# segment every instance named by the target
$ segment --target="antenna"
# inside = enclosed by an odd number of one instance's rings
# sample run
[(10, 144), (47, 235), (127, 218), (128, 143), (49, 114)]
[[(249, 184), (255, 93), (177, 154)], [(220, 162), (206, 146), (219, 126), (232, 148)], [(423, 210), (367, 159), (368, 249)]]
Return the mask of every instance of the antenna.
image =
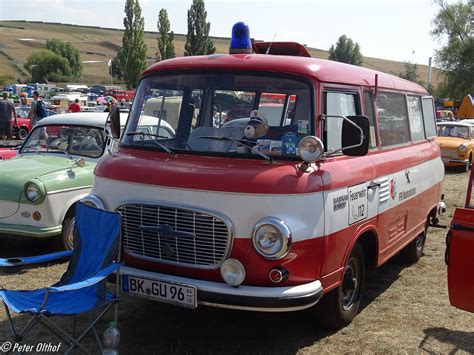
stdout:
[(273, 38), (268, 47), (265, 53), (265, 54), (269, 54), (270, 50), (271, 47), (275, 39), (277, 34), (275, 33)]

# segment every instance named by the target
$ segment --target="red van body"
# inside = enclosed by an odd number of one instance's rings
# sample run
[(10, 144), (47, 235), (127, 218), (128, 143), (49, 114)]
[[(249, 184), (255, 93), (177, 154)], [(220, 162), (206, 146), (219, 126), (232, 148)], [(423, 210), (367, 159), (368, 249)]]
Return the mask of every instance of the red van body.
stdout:
[[(433, 139), (436, 134), (433, 100), (422, 86), (384, 73), (336, 62), (305, 57), (257, 54), (234, 54), (176, 58), (156, 63), (143, 74), (118, 150), (101, 160), (96, 168), (93, 191), (85, 201), (99, 208), (121, 211), (123, 218), (123, 290), (137, 295), (192, 308), (202, 305), (258, 311), (292, 311), (312, 307), (322, 298), (335, 326), (347, 325), (356, 314), (362, 293), (366, 269), (379, 266), (401, 251), (410, 262), (415, 262), (422, 256), (428, 222), (437, 216), (444, 172), (439, 149)], [(249, 116), (226, 121), (212, 118), (222, 117), (245, 104), (258, 111), (264, 96), (281, 98), (281, 120), (270, 125), (267, 136), (248, 151), (249, 142), (230, 129), (232, 124), (250, 125)], [(368, 153), (360, 156), (345, 155), (341, 150), (341, 126), (354, 115), (365, 115), (370, 124)], [(176, 131), (176, 137), (166, 138), (141, 124), (151, 96), (163, 103), (155, 118), (157, 126), (165, 119)], [(319, 148), (302, 144), (306, 137), (317, 137), (325, 145), (324, 157), (304, 164), (298, 154)], [(172, 115), (172, 104), (179, 107), (179, 115)], [(300, 142), (296, 150), (291, 145), (293, 139)]]

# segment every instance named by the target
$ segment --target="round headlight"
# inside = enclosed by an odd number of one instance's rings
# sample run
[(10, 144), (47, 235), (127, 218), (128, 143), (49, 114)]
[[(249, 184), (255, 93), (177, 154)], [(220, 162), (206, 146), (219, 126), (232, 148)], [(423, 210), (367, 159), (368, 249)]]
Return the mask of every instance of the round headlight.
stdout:
[(241, 262), (235, 259), (226, 259), (222, 264), (220, 268), (220, 272), (223, 279), (226, 283), (232, 286), (237, 286), (241, 285), (245, 278), (245, 269)]
[(254, 247), (259, 254), (268, 259), (273, 260), (279, 259), (287, 255), (290, 249), (291, 241), (291, 232), (287, 224), (275, 217), (266, 217), (258, 222), (255, 227), (252, 238)]
[(467, 146), (463, 144), (459, 146), (459, 151), (462, 152), (466, 152), (467, 150)]
[(27, 198), (30, 202), (37, 202), (40, 197), (40, 191), (39, 187), (35, 184), (34, 183), (30, 183), (26, 186), (25, 190), (25, 194)]
[(300, 140), (298, 147), (300, 158), (304, 161), (310, 163), (314, 162), (322, 158), (324, 150), (324, 146), (321, 140), (314, 136), (307, 136)]

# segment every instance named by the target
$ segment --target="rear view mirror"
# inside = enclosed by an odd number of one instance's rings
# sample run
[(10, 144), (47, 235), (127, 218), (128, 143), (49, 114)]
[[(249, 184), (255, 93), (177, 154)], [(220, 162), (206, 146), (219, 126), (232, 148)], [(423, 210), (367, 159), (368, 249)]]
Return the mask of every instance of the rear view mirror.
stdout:
[(363, 156), (367, 154), (369, 145), (369, 131), (370, 127), (368, 118), (364, 116), (359, 115), (355, 116), (348, 116), (343, 120), (342, 133), (341, 145), (343, 154), (349, 156)]
[(113, 138), (118, 140), (120, 137), (120, 110), (118, 107), (114, 106), (111, 110), (107, 118), (106, 123), (106, 131), (108, 124), (110, 127), (110, 132)]

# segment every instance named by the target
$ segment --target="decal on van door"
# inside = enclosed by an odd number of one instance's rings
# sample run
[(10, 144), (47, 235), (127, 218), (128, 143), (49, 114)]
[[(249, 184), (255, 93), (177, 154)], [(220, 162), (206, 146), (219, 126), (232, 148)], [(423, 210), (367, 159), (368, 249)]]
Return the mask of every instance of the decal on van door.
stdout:
[(357, 222), (367, 218), (368, 212), (367, 186), (368, 184), (365, 183), (349, 187), (349, 225)]

